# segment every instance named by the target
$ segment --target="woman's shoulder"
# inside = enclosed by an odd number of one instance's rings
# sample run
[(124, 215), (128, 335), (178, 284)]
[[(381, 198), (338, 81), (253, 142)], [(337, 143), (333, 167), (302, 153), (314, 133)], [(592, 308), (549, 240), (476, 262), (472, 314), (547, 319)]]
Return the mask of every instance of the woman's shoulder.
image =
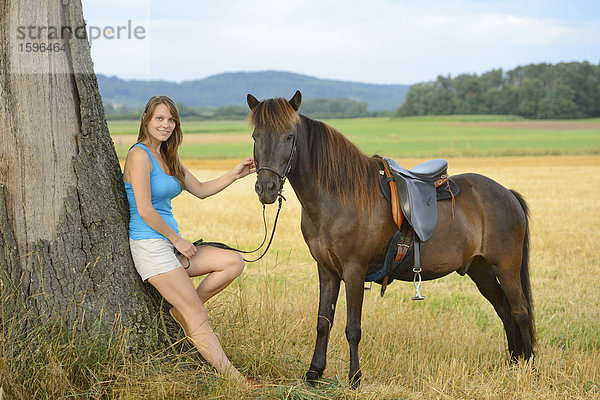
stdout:
[(144, 158), (149, 159), (149, 156), (146, 149), (139, 144), (136, 144), (130, 148), (127, 154), (127, 157)]
[(151, 165), (151, 161), (149, 156), (147, 152), (143, 148), (139, 146), (133, 146), (128, 152), (126, 158), (126, 164), (139, 165)]

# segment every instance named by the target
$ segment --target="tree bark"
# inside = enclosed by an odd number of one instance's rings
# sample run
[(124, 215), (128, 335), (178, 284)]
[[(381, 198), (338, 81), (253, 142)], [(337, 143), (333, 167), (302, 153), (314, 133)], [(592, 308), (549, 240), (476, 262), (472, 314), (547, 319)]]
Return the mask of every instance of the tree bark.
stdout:
[[(120, 324), (133, 331), (128, 343), (134, 350), (156, 345), (165, 337), (156, 335), (157, 314), (161, 298), (149, 285), (143, 284), (134, 268), (129, 249), (127, 229), (129, 215), (120, 166), (107, 127), (87, 39), (74, 36), (56, 39), (48, 38), (51, 27), (84, 27), (81, 0), (0, 0), (0, 277), (5, 292), (10, 289), (24, 301), (32, 318), (63, 318), (67, 325), (82, 331), (99, 322), (110, 329)], [(58, 43), (64, 47), (59, 51), (23, 51), (27, 42)], [(39, 39), (32, 39), (41, 31), (35, 29), (22, 38), (22, 27), (44, 27)]]

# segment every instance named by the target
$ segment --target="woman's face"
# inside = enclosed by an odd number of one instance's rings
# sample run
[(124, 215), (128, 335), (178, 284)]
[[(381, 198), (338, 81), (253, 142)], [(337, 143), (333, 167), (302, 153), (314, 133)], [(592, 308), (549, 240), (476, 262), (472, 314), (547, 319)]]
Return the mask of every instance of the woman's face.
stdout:
[(176, 126), (176, 122), (167, 105), (161, 103), (155, 107), (152, 117), (147, 124), (147, 128), (152, 140), (156, 140), (160, 142), (166, 141), (172, 134)]

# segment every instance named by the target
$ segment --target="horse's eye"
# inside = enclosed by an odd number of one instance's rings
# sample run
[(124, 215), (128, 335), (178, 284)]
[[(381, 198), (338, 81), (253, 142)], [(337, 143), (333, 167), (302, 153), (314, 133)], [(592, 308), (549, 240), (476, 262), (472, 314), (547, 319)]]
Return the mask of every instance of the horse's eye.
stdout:
[(289, 141), (293, 139), (293, 135), (289, 135), (284, 139), (287, 141)]
[(256, 141), (256, 139), (255, 135), (252, 135), (252, 140), (255, 141)]

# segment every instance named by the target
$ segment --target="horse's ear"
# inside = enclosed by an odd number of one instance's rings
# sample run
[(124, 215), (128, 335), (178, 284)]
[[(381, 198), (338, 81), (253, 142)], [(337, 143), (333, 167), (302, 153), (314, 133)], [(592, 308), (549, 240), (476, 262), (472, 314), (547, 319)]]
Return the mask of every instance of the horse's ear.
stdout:
[(247, 97), (247, 102), (250, 109), (252, 109), (258, 105), (259, 103), (259, 102), (252, 94), (248, 94)]
[(290, 105), (292, 106), (295, 111), (298, 111), (300, 108), (302, 100), (302, 96), (300, 91), (298, 90), (297, 90), (294, 95), (289, 101)]

